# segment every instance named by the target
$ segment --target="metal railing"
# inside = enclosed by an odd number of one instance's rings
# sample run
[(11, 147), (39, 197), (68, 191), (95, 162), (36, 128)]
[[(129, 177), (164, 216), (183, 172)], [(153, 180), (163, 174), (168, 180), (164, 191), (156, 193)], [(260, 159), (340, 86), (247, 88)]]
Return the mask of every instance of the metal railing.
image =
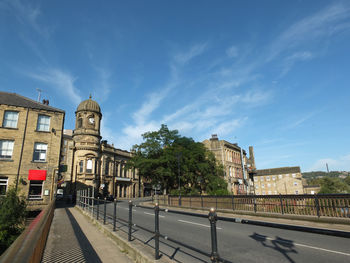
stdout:
[(55, 204), (55, 200), (53, 200), (32, 222), (24, 231), (15, 241), (4, 253), (0, 258), (0, 262), (17, 262), (21, 263), (34, 262), (40, 262), (45, 248), (46, 241), (54, 214)]
[(243, 211), (282, 214), (308, 216), (346, 218), (350, 218), (350, 194), (318, 194), (316, 195), (263, 195), (215, 196), (177, 196), (173, 195), (163, 196), (155, 196), (154, 202), (165, 205), (177, 207), (192, 208), (211, 208), (236, 211)]
[[(126, 232), (128, 236), (128, 242), (132, 242), (133, 238), (133, 231), (136, 228), (140, 229), (152, 234), (151, 239), (154, 239), (154, 255), (156, 260), (160, 258), (160, 249), (159, 247), (160, 239), (167, 240), (183, 247), (189, 249), (207, 257), (209, 257), (212, 262), (223, 262), (230, 263), (232, 262), (219, 256), (217, 239), (216, 222), (218, 221), (218, 217), (214, 208), (210, 208), (208, 215), (204, 215), (186, 212), (168, 210), (160, 208), (158, 202), (152, 207), (136, 205), (130, 200), (128, 203), (128, 220), (123, 219), (117, 215), (117, 200), (111, 201), (107, 201), (106, 198), (100, 199), (99, 197), (95, 198), (91, 195), (89, 190), (79, 190), (77, 193), (77, 199), (76, 204), (98, 221), (101, 221), (104, 225), (111, 224), (113, 231), (116, 231), (116, 223), (121, 222), (129, 228)], [(205, 251), (184, 243), (169, 236), (162, 234), (159, 229), (159, 211), (162, 211), (170, 213), (185, 214), (197, 217), (208, 218), (210, 224), (211, 244), (211, 252)], [(133, 221), (133, 207), (138, 207), (153, 210), (155, 218), (154, 221), (154, 229), (149, 229), (140, 225), (135, 224)], [(108, 214), (106, 207), (108, 203), (113, 203), (113, 214)]]

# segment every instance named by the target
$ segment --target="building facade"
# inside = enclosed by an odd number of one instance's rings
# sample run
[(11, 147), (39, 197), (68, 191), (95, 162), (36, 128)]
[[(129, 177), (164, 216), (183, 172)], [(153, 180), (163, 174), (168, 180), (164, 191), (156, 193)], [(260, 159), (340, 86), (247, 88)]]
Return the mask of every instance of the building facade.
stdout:
[(236, 144), (231, 143), (224, 140), (219, 140), (217, 135), (215, 134), (208, 140), (204, 140), (203, 143), (207, 149), (214, 153), (215, 156), (218, 163), (222, 165), (224, 169), (225, 175), (224, 179), (228, 182), (228, 191), (235, 195), (242, 194), (242, 195), (250, 193), (250, 183), (251, 185), (247, 168), (247, 164), (250, 163), (248, 159), (244, 150)]
[(279, 168), (274, 168), (270, 169), (256, 170), (256, 173), (254, 177), (255, 194), (260, 195), (295, 194), (304, 194), (302, 175), (299, 167), (283, 167)]
[(130, 152), (116, 148), (112, 145), (108, 144), (106, 140), (102, 140), (100, 132), (100, 126), (102, 115), (100, 107), (96, 101), (92, 100), (90, 95), (90, 98), (80, 103), (75, 113), (76, 117), (75, 128), (73, 131), (65, 130), (63, 138), (61, 156), (61, 168), (59, 187), (64, 189), (66, 194), (74, 194), (77, 190), (82, 189), (90, 188), (94, 193), (104, 197), (123, 198), (133, 198), (143, 196), (142, 183), (141, 178), (138, 174), (137, 170), (127, 168), (127, 161), (133, 156)]
[(29, 210), (34, 210), (41, 209), (47, 205), (53, 199), (56, 188), (57, 175), (59, 168), (60, 149), (64, 123), (65, 111), (49, 106), (47, 101), (40, 103), (14, 93), (0, 92), (0, 195), (5, 194), (9, 187), (14, 187), (20, 189), (20, 194), (26, 197)]

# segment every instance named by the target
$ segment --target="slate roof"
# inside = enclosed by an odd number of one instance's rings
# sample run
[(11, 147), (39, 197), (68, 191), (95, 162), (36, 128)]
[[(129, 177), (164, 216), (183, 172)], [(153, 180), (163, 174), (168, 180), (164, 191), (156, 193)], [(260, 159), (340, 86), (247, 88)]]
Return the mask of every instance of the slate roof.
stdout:
[(276, 168), (266, 169), (256, 170), (256, 174), (257, 176), (274, 175), (284, 174), (295, 173), (300, 173), (301, 171), (299, 166), (295, 166), (297, 167), (284, 167)]
[(15, 93), (4, 92), (0, 91), (0, 104), (7, 105), (22, 107), (27, 108), (43, 110), (66, 113), (63, 110), (49, 106), (44, 104), (25, 97)]

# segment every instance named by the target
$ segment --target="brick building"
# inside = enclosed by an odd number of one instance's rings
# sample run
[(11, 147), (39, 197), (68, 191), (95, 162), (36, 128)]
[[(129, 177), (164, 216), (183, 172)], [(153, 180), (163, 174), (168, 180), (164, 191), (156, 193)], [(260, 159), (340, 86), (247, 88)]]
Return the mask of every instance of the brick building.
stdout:
[(208, 140), (204, 140), (203, 143), (207, 149), (214, 153), (215, 156), (218, 163), (223, 165), (225, 174), (224, 178), (228, 184), (228, 191), (234, 194), (250, 194), (250, 186), (252, 183), (249, 178), (248, 169), (247, 171), (248, 163), (250, 167), (255, 167), (254, 160), (252, 165), (251, 160), (247, 158), (245, 151), (235, 143), (231, 143), (224, 140), (219, 140), (217, 135), (215, 134)]
[(302, 178), (300, 167), (296, 167), (286, 167), (267, 169), (260, 170), (256, 170), (256, 173), (254, 177), (255, 195), (265, 195), (288, 194), (304, 194)]
[(102, 140), (100, 133), (100, 124), (102, 117), (102, 113), (100, 107), (96, 101), (92, 100), (90, 95), (89, 100), (85, 100), (79, 104), (75, 113), (76, 117), (75, 130), (64, 130), (61, 154), (61, 165), (62, 169), (60, 181), (59, 182), (60, 188), (64, 189), (65, 194), (74, 194), (76, 190), (89, 188), (94, 190), (95, 194), (99, 193), (103, 196), (111, 196), (119, 198), (131, 198), (143, 196), (143, 185), (137, 170), (126, 168), (126, 163), (132, 156), (130, 152), (116, 148), (112, 145), (108, 144), (106, 140)]
[(41, 209), (45, 206), (53, 199), (56, 188), (57, 173), (59, 167), (60, 149), (64, 123), (65, 111), (49, 106), (47, 100), (42, 103), (38, 102), (14, 93), (0, 92), (0, 194), (4, 194), (10, 186), (14, 186), (20, 188), (20, 193), (27, 198), (29, 210)]

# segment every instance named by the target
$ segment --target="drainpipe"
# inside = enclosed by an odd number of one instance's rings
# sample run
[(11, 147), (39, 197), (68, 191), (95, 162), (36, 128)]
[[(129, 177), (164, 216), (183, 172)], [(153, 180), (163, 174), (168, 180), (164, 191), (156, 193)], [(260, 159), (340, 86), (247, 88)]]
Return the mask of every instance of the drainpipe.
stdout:
[(16, 192), (18, 188), (19, 178), (20, 171), (22, 159), (24, 146), (25, 138), (26, 134), (27, 124), (28, 118), (29, 108), (27, 108), (25, 124), (23, 135), (21, 150), (19, 161), (17, 174), (16, 179), (16, 188), (15, 186)]

